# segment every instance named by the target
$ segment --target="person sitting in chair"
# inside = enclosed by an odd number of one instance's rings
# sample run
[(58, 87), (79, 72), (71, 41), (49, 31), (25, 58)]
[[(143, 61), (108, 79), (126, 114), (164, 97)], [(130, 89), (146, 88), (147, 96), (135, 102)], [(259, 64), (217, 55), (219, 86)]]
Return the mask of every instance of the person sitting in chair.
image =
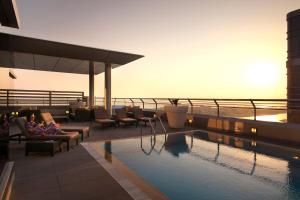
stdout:
[(27, 116), (26, 130), (27, 129), (29, 133), (36, 135), (54, 135), (61, 134), (61, 131), (54, 123), (50, 123), (50, 124), (46, 126), (42, 123), (37, 123), (35, 120), (36, 118), (34, 114)]
[(85, 104), (84, 103), (81, 99), (77, 99), (77, 104), (78, 108), (85, 108)]

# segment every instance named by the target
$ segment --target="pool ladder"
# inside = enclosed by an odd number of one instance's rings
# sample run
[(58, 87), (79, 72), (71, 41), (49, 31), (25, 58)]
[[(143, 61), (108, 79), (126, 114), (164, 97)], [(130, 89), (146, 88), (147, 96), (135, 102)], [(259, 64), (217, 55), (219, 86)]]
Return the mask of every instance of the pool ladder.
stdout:
[[(146, 151), (143, 146), (143, 142), (142, 127), (141, 128), (141, 148), (143, 152), (147, 155), (150, 155), (154, 149), (154, 148), (156, 144), (156, 122), (155, 120), (155, 125), (154, 127), (151, 119), (150, 117), (148, 120), (148, 121), (150, 125), (151, 129), (151, 133), (153, 133), (150, 137), (151, 141), (150, 139), (150, 145), (151, 147), (149, 151)], [(156, 113), (155, 116), (155, 118), (157, 118), (165, 134), (165, 139), (166, 141), (167, 133), (166, 129), (162, 121), (160, 116), (162, 115), (160, 113)], [(163, 146), (164, 148), (164, 145)]]
[[(161, 119), (161, 114), (160, 112), (156, 112), (154, 117), (157, 118), (162, 128), (164, 133), (166, 134), (167, 132), (165, 127)], [(155, 130), (156, 126), (156, 121), (155, 124), (155, 128), (153, 125), (151, 118), (149, 118), (148, 121), (150, 125), (152, 133), (155, 135), (156, 133), (156, 128)]]

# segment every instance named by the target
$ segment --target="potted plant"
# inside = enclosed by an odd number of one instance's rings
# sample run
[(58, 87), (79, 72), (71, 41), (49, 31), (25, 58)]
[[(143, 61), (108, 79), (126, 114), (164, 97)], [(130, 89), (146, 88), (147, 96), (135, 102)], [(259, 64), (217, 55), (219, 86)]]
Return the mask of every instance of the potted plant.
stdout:
[(178, 105), (178, 103), (179, 99), (173, 99), (169, 101), (171, 101), (172, 105), (166, 106), (164, 107), (167, 117), (170, 128), (183, 128), (186, 120), (187, 118), (188, 106), (180, 105)]

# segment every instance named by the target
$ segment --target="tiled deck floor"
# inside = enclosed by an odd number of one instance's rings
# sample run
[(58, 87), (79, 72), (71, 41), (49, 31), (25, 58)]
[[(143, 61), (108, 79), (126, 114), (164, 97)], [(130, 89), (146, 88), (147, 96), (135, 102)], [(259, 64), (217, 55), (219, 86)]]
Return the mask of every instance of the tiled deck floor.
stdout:
[[(50, 200), (61, 199), (108, 199), (112, 200), (116, 199), (120, 199), (124, 200), (133, 198), (105, 171), (105, 169), (97, 163), (81, 145), (75, 146), (68, 152), (66, 151), (58, 153), (53, 157), (38, 154), (25, 157), (24, 152), (24, 144), (11, 143), (10, 146), (10, 160), (15, 161), (15, 166), (16, 176), (13, 191), (12, 199), (17, 200), (21, 199), (24, 200), (28, 199), (32, 200), (37, 199)], [(85, 138), (84, 142), (99, 140), (107, 140), (140, 136), (141, 129), (133, 126), (129, 127), (113, 128), (106, 128), (102, 129), (98, 124), (88, 124), (92, 130), (89, 138)], [(150, 134), (150, 128), (143, 128), (143, 134)], [(14, 131), (14, 127), (12, 127), (11, 131)]]

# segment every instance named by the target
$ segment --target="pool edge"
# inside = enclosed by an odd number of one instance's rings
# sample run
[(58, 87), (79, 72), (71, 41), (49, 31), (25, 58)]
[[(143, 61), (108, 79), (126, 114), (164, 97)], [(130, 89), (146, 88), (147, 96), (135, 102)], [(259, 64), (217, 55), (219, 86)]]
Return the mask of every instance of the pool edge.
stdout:
[(112, 177), (131, 197), (136, 200), (147, 200), (151, 199), (160, 200), (165, 200), (169, 199), (169, 198), (153, 186), (139, 176), (133, 172), (125, 165), (113, 155), (110, 154), (112, 162), (107, 161), (103, 155), (106, 153), (100, 148), (96, 148), (93, 146), (97, 142), (85, 142), (81, 144), (88, 153), (109, 173)]

